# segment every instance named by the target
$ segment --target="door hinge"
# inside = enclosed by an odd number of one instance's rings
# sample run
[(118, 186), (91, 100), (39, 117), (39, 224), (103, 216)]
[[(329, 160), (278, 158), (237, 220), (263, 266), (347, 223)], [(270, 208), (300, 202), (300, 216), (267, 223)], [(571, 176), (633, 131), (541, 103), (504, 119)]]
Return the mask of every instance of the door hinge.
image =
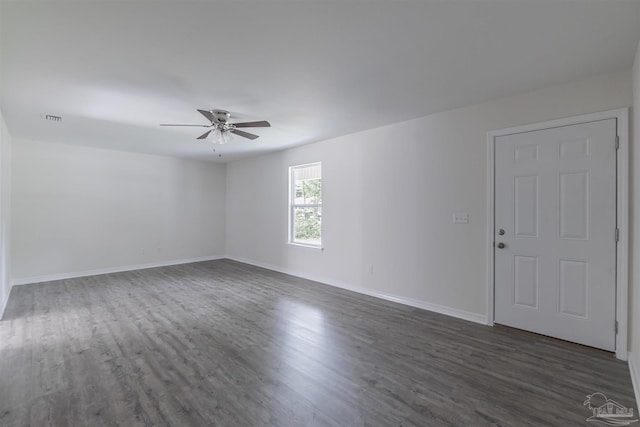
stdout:
[(616, 150), (619, 150), (620, 146), (620, 137), (618, 136), (616, 136), (615, 142), (615, 146)]
[(616, 228), (615, 233), (615, 241), (618, 242), (619, 242), (619, 228)]
[(615, 324), (615, 332), (617, 335), (618, 331), (618, 322), (616, 319)]

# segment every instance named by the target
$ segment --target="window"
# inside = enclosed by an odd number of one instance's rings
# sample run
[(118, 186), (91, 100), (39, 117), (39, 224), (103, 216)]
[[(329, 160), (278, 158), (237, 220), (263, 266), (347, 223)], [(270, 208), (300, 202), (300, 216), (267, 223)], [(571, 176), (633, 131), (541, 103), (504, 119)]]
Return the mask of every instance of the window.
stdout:
[(321, 246), (322, 224), (322, 186), (321, 163), (314, 163), (304, 165), (294, 166), (289, 168), (290, 178), (289, 184), (290, 188), (289, 205), (290, 203), (289, 222), (289, 242), (296, 244), (319, 247)]

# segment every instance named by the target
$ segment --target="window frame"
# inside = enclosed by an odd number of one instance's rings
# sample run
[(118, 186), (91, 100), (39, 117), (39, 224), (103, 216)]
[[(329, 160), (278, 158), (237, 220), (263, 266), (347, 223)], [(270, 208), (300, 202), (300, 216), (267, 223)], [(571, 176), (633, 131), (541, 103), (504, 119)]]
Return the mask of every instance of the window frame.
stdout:
[[(288, 184), (288, 244), (298, 246), (323, 250), (323, 233), (322, 220), (320, 223), (320, 243), (318, 244), (308, 243), (295, 241), (295, 210), (298, 208), (319, 208), (322, 212), (324, 196), (323, 192), (324, 188), (322, 174), (322, 161), (313, 162), (289, 166), (288, 177), (289, 175)], [(295, 193), (296, 191), (294, 173), (297, 170), (312, 166), (319, 166), (320, 170), (320, 179), (321, 203), (313, 204), (295, 204)]]

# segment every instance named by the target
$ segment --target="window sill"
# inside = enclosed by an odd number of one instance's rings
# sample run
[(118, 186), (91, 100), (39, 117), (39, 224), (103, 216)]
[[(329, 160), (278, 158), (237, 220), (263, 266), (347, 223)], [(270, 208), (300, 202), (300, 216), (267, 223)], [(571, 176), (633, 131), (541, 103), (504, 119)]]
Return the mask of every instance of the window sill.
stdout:
[(306, 248), (320, 251), (324, 251), (324, 247), (320, 246), (313, 245), (301, 243), (291, 242), (287, 242), (288, 245)]

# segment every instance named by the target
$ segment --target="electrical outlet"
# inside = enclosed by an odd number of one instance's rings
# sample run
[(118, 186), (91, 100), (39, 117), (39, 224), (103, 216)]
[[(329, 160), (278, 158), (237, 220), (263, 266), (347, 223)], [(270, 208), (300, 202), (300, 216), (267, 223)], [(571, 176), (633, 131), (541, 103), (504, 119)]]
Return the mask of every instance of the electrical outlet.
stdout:
[(453, 214), (453, 223), (456, 224), (468, 224), (469, 222), (469, 214), (467, 213), (462, 213), (458, 212)]

